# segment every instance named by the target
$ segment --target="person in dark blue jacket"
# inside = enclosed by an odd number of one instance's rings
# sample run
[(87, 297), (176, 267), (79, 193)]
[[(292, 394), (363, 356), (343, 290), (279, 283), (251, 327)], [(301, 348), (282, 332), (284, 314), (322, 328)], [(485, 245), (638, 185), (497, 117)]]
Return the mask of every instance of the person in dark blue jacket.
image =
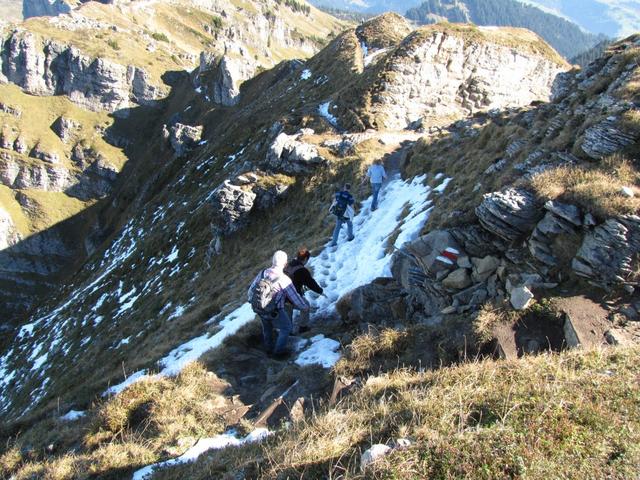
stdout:
[(351, 184), (346, 183), (341, 191), (337, 192), (329, 211), (336, 217), (336, 224), (333, 235), (331, 246), (336, 246), (342, 226), (345, 222), (347, 224), (348, 232), (348, 241), (352, 241), (354, 238), (352, 221), (354, 214), (354, 210), (353, 206), (355, 202), (354, 197), (350, 194)]

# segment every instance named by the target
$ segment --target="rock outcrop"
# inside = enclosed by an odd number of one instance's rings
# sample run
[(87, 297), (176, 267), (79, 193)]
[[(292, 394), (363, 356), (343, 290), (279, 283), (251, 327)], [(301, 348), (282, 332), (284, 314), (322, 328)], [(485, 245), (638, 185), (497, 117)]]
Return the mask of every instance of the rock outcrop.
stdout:
[(78, 123), (73, 120), (63, 116), (60, 116), (51, 126), (52, 129), (64, 143), (70, 141), (73, 136), (75, 132), (80, 126)]
[(232, 106), (237, 104), (240, 99), (240, 87), (243, 82), (253, 77), (256, 71), (256, 66), (255, 62), (249, 60), (247, 56), (240, 57), (227, 55), (219, 56), (202, 52), (200, 58), (200, 63), (196, 79), (196, 83), (203, 91), (208, 98), (215, 103), (225, 106)]
[[(428, 28), (416, 31), (403, 40), (397, 48), (386, 54), (386, 60), (380, 74), (380, 85), (372, 99), (371, 112), (376, 117), (380, 127), (403, 129), (424, 117), (459, 117), (482, 111), (528, 105), (535, 100), (549, 100), (554, 79), (559, 73), (569, 68), (560, 58), (552, 58), (525, 48), (515, 50), (493, 39), (491, 30), (480, 28), (480, 32), (472, 39), (463, 32), (459, 33), (436, 28)], [(537, 40), (534, 34), (524, 31), (517, 33), (530, 42)], [(349, 101), (346, 94), (335, 103), (341, 104)]]
[(148, 104), (161, 96), (162, 89), (150, 84), (148, 74), (142, 69), (131, 65), (127, 66), (102, 58), (90, 58), (74, 47), (52, 40), (43, 40), (33, 33), (22, 30), (15, 30), (2, 44), (0, 50), (1, 63), (0, 70), (7, 80), (19, 86), (27, 93), (35, 95), (66, 95), (74, 102), (92, 110), (104, 110), (115, 112), (129, 107), (134, 104)]
[(101, 158), (95, 158), (89, 163), (84, 165), (82, 171), (72, 171), (61, 165), (35, 164), (24, 163), (4, 152), (0, 152), (0, 184), (13, 189), (32, 189), (53, 192), (64, 192), (71, 196), (84, 200), (103, 198), (111, 192), (118, 173), (117, 169)]
[(324, 163), (325, 159), (321, 157), (316, 146), (312, 144), (304, 142), (300, 140), (304, 135), (311, 132), (302, 131), (294, 135), (288, 135), (284, 132), (279, 134), (269, 148), (266, 159), (266, 166), (275, 171), (290, 174), (294, 174), (307, 173), (318, 166)]
[(168, 139), (173, 150), (178, 158), (182, 157), (191, 150), (197, 146), (201, 139), (203, 130), (203, 126), (193, 126), (176, 123), (167, 129), (164, 125), (163, 135)]
[(217, 218), (216, 222), (221, 232), (226, 235), (233, 233), (246, 225), (247, 216), (253, 207), (256, 196), (251, 190), (234, 185), (230, 181), (226, 181), (215, 190), (212, 199), (212, 206)]

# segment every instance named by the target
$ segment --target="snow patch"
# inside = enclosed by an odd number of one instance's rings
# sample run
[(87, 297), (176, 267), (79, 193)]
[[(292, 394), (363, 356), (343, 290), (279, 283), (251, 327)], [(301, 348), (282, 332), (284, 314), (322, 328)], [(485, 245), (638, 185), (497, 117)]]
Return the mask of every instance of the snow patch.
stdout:
[(86, 416), (86, 412), (82, 411), (70, 410), (69, 412), (62, 416), (60, 418), (61, 421), (73, 421), (83, 417)]
[(232, 446), (239, 446), (248, 443), (258, 442), (264, 439), (270, 434), (269, 430), (262, 428), (258, 428), (243, 438), (239, 439), (231, 432), (223, 434), (210, 438), (202, 438), (198, 440), (196, 444), (179, 457), (159, 463), (153, 464), (136, 471), (133, 475), (132, 480), (144, 480), (148, 478), (153, 474), (155, 470), (195, 461), (199, 456), (208, 451), (221, 449)]
[(300, 80), (306, 81), (312, 77), (312, 72), (310, 71), (312, 70), (306, 69), (302, 71), (300, 78)]
[(125, 381), (119, 384), (113, 386), (109, 388), (104, 392), (103, 396), (114, 395), (119, 393), (129, 386), (147, 377), (147, 370), (142, 370), (134, 373), (127, 377)]
[(336, 117), (328, 111), (330, 107), (331, 101), (324, 103), (319, 106), (318, 110), (321, 116), (327, 120), (332, 126), (337, 127), (338, 125), (338, 121)]
[(324, 368), (330, 368), (334, 366), (340, 358), (342, 356), (337, 352), (340, 348), (340, 343), (335, 340), (328, 338), (326, 338), (322, 335), (317, 335), (311, 339), (312, 345), (301, 353), (295, 361), (296, 365), (303, 366), (319, 364)]

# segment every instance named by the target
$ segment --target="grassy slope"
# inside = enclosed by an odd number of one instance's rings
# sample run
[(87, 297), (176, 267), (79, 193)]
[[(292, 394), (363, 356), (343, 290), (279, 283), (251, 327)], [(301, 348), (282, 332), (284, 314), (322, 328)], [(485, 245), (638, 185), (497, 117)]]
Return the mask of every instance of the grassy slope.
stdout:
[[(121, 150), (109, 144), (104, 140), (101, 131), (112, 125), (113, 121), (106, 112), (90, 112), (76, 105), (63, 96), (41, 97), (25, 94), (15, 84), (0, 85), (0, 97), (5, 105), (19, 108), (22, 113), (19, 118), (0, 111), (0, 120), (3, 131), (9, 131), (12, 139), (21, 135), (30, 149), (37, 144), (41, 145), (44, 151), (58, 154), (62, 165), (69, 169), (74, 169), (74, 165), (69, 160), (73, 148), (76, 142), (81, 141), (91, 147), (117, 169), (120, 170), (126, 161), (126, 157)], [(65, 144), (50, 127), (61, 115), (82, 125), (81, 129), (75, 138)], [(40, 161), (23, 157), (22, 161)], [(11, 156), (19, 156), (14, 151)]]
[[(157, 472), (153, 479), (182, 479), (233, 478), (240, 471), (244, 478), (467, 478), (629, 478), (635, 474), (640, 457), (640, 402), (638, 380), (640, 373), (640, 351), (639, 347), (586, 352), (577, 351), (531, 357), (515, 361), (480, 361), (422, 373), (410, 369), (394, 370), (369, 377), (364, 386), (335, 405), (322, 407), (287, 431), (281, 431), (262, 444), (203, 455), (196, 463)], [(0, 465), (17, 480), (45, 476), (54, 480), (66, 478), (115, 478), (157, 458), (160, 445), (169, 446), (175, 456), (195, 441), (192, 436), (212, 435), (221, 431), (220, 419), (210, 407), (217, 394), (215, 377), (209, 377), (196, 365), (175, 379), (145, 382), (91, 411), (89, 418), (67, 425), (52, 419), (25, 433), (20, 443), (0, 456)], [(374, 443), (392, 443), (396, 438), (410, 438), (412, 446), (395, 452), (365, 472), (359, 471), (360, 454)], [(83, 445), (76, 455), (49, 456), (49, 461), (36, 461), (41, 454), (37, 449), (30, 455), (18, 452), (21, 444), (44, 445), (53, 440), (56, 446)], [(145, 419), (143, 424), (136, 423), (136, 418)], [(180, 446), (179, 437), (187, 443)]]

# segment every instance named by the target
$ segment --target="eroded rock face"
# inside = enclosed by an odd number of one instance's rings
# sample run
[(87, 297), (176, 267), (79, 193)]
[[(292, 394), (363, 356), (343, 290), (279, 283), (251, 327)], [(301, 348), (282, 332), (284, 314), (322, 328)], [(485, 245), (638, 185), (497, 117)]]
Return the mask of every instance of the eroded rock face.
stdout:
[(60, 165), (50, 165), (46, 164), (32, 165), (25, 163), (13, 158), (8, 153), (0, 152), (0, 183), (12, 189), (31, 189), (55, 192), (62, 192), (85, 201), (90, 199), (103, 198), (111, 192), (118, 173), (117, 169), (103, 159), (96, 157), (83, 157), (87, 162), (80, 165), (84, 170), (77, 172), (71, 171)]
[(268, 167), (276, 171), (291, 174), (307, 173), (319, 165), (324, 163), (325, 159), (321, 157), (316, 146), (299, 140), (303, 136), (303, 132), (293, 135), (288, 135), (285, 133), (280, 133), (269, 148), (266, 159), (266, 163)]
[(374, 100), (373, 110), (382, 119), (383, 127), (402, 129), (424, 116), (459, 116), (498, 108), (524, 106), (536, 100), (548, 101), (556, 74), (567, 68), (541, 56), (487, 42), (470, 41), (452, 34), (435, 31), (428, 36), (417, 32), (411, 35), (402, 43), (409, 47), (390, 58), (387, 68), (394, 73), (389, 80), (385, 80), (380, 93)]
[(586, 236), (572, 263), (572, 268), (576, 274), (585, 277), (602, 286), (608, 287), (638, 280), (637, 275), (640, 258), (640, 216), (624, 216), (622, 217), (609, 219), (589, 232)]
[(527, 190), (519, 188), (509, 188), (505, 190), (484, 195), (483, 201), (476, 209), (476, 214), (482, 226), (490, 232), (507, 241), (514, 241), (533, 230), (536, 224), (544, 214), (533, 194)]
[(105, 110), (113, 112), (129, 107), (134, 103), (148, 103), (160, 97), (161, 89), (149, 84), (146, 72), (138, 67), (126, 66), (101, 58), (93, 59), (82, 54), (77, 48), (68, 46), (52, 40), (41, 40), (33, 33), (21, 30), (15, 30), (4, 43), (0, 52), (2, 57), (1, 72), (7, 80), (21, 87), (25, 92), (35, 95), (67, 95), (70, 100), (91, 110)]

